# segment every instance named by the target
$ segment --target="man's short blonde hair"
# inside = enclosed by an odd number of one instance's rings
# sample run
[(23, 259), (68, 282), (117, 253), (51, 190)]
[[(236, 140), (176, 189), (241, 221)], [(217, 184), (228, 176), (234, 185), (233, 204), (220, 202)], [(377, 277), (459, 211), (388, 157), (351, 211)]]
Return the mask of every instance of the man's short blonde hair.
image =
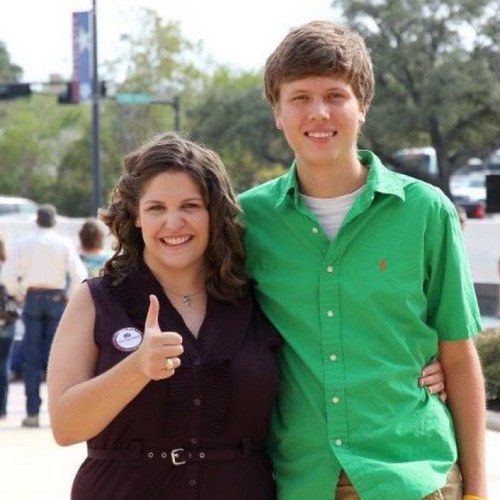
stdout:
[(278, 104), (280, 96), (280, 88), (283, 83), (312, 76), (324, 76), (333, 75), (343, 78), (352, 88), (362, 110), (367, 111), (374, 94), (374, 73), (371, 59), (362, 37), (344, 25), (329, 21), (313, 21), (290, 31), (266, 61), (264, 74), (265, 94), (268, 101), (273, 108)]

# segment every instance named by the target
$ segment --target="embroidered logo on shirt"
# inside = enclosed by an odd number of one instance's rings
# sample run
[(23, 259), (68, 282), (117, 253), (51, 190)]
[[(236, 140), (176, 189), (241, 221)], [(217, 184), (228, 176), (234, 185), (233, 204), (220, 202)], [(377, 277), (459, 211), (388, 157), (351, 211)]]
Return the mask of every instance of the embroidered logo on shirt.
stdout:
[(112, 341), (114, 347), (118, 350), (125, 352), (132, 352), (138, 348), (142, 341), (142, 332), (135, 328), (131, 327), (127, 327), (117, 331), (113, 334)]
[(378, 263), (378, 265), (381, 271), (385, 271), (387, 266), (385, 258), (381, 258)]

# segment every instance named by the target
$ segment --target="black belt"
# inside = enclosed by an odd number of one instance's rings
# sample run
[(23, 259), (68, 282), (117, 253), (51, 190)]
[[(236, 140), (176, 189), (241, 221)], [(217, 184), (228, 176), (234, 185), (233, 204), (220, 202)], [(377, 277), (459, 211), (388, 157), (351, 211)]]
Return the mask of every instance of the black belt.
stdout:
[(200, 449), (176, 448), (155, 448), (146, 446), (140, 441), (135, 441), (129, 449), (120, 450), (88, 448), (88, 457), (101, 460), (157, 460), (164, 461), (176, 466), (183, 465), (189, 463), (196, 462), (233, 460), (247, 457), (252, 454), (263, 452), (263, 447), (254, 447), (249, 439), (244, 439), (241, 445), (230, 448), (212, 449), (207, 449), (200, 447)]
[(65, 290), (52, 288), (34, 287), (29, 287), (27, 290), (27, 292), (46, 292), (63, 293), (64, 291)]

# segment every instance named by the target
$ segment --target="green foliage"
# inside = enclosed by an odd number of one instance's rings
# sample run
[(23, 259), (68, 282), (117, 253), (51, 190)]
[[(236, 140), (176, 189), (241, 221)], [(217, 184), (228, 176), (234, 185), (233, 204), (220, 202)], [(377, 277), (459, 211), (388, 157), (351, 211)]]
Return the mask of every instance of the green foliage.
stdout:
[(500, 329), (488, 329), (475, 337), (475, 343), (482, 365), (486, 389), (486, 396), (488, 400), (500, 399)]
[(0, 127), (3, 131), (0, 135), (0, 193), (26, 196), (40, 202), (52, 202), (57, 205), (57, 190), (54, 189), (57, 183), (59, 162), (66, 149), (70, 145), (78, 131), (79, 123), (82, 117), (82, 109), (58, 107), (53, 96), (35, 96), (31, 98), (5, 102), (0, 104)]
[(204, 76), (200, 68), (202, 56), (201, 44), (192, 42), (184, 38), (178, 22), (165, 22), (155, 11), (148, 9), (140, 9), (134, 12), (134, 17), (130, 32), (121, 36), (121, 50), (116, 59), (108, 63), (108, 68), (117, 85), (117, 90), (132, 92), (148, 92), (155, 96), (171, 97), (180, 93), (191, 93), (199, 89)]
[(263, 97), (262, 77), (260, 73), (247, 72), (234, 74), (226, 68), (219, 68), (214, 74), (211, 81), (203, 93), (188, 110), (187, 119), (191, 125), (191, 134), (194, 139), (204, 143), (219, 152), (227, 165), (229, 172), (237, 190), (243, 190), (259, 182), (267, 177), (261, 173), (263, 169), (273, 168), (277, 165), (288, 166), (291, 160), (291, 154), (281, 134), (276, 132), (272, 114)]
[(350, 25), (362, 33), (371, 52), (377, 79), (376, 96), (363, 134), (367, 145), (388, 155), (401, 146), (434, 145), (441, 169), (441, 178), (447, 183), (451, 171), (467, 158), (473, 156), (486, 156), (490, 150), (500, 146), (500, 67), (499, 32), (500, 14), (497, 0), (412, 0), (345, 0), (340, 2)]
[(0, 41), (0, 82), (11, 83), (15, 82), (19, 82), (23, 72), (21, 67), (12, 63), (8, 52), (5, 44)]

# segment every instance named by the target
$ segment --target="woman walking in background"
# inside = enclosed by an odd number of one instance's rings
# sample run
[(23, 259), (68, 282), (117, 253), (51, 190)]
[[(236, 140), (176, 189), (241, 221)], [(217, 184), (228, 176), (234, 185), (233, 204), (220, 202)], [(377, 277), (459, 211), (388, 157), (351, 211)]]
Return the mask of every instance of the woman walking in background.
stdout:
[(88, 218), (83, 224), (79, 232), (80, 248), (79, 253), (80, 257), (88, 269), (89, 277), (93, 277), (98, 276), (100, 271), (110, 256), (110, 253), (105, 249), (104, 244), (105, 233), (98, 219), (94, 218)]

